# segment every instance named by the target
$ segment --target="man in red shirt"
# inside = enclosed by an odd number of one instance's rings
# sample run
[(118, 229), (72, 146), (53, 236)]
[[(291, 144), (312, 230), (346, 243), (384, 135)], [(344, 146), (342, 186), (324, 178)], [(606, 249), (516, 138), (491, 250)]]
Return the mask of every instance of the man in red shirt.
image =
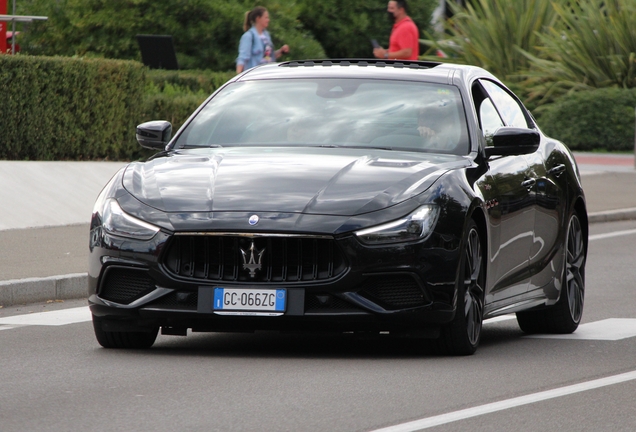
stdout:
[(392, 0), (388, 2), (387, 11), (389, 18), (393, 18), (394, 22), (390, 38), (389, 46), (388, 50), (380, 47), (373, 50), (375, 58), (394, 59), (417, 60), (419, 55), (419, 32), (416, 25), (408, 15), (406, 9), (407, 7), (406, 0)]

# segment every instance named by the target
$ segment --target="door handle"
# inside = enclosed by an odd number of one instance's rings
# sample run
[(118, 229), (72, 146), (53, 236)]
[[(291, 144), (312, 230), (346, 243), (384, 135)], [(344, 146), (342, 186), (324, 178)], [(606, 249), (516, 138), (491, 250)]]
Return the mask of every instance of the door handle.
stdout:
[(553, 175), (558, 178), (559, 176), (565, 172), (566, 168), (567, 167), (563, 164), (559, 164), (548, 170), (548, 174)]
[(532, 188), (536, 183), (536, 179), (534, 178), (529, 178), (531, 179), (527, 179), (520, 184), (527, 189), (529, 192)]

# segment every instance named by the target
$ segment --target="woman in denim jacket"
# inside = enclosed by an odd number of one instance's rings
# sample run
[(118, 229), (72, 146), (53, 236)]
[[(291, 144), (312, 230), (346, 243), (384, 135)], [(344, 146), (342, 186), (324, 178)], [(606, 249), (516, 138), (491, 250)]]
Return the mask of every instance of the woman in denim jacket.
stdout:
[(261, 64), (273, 62), (283, 54), (289, 52), (289, 48), (286, 44), (274, 51), (273, 44), (269, 33), (266, 29), (269, 24), (269, 15), (267, 9), (259, 6), (246, 13), (245, 17), (244, 28), (245, 32), (242, 36), (240, 40), (238, 57), (236, 61), (236, 72), (240, 73), (248, 69)]

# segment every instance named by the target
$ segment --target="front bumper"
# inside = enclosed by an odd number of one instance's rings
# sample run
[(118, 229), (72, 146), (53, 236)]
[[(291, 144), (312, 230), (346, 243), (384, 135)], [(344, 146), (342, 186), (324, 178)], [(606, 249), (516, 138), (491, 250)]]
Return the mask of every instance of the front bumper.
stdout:
[[(346, 262), (346, 268), (327, 279), (261, 282), (256, 284), (240, 280), (207, 280), (176, 273), (165, 264), (172, 235), (164, 232), (147, 242), (135, 242), (106, 235), (98, 226), (92, 230), (89, 272), (89, 301), (91, 312), (102, 320), (111, 332), (161, 327), (170, 334), (183, 334), (187, 328), (196, 331), (248, 331), (265, 330), (288, 331), (404, 331), (437, 327), (452, 320), (455, 311), (456, 295), (455, 282), (459, 257), (459, 239), (434, 233), (425, 242), (374, 247), (364, 246), (351, 235), (336, 238), (337, 247)], [(285, 288), (288, 296), (286, 312), (279, 316), (228, 316), (216, 314), (212, 309), (212, 290), (220, 286), (226, 288)]]

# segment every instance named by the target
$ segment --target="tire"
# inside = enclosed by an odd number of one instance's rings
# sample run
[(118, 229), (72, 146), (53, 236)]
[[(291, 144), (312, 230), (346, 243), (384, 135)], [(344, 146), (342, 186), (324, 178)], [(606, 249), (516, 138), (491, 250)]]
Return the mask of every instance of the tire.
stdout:
[(516, 313), (518, 324), (523, 332), (528, 333), (569, 334), (576, 330), (581, 320), (584, 304), (586, 251), (582, 228), (577, 213), (570, 217), (564, 246), (565, 254), (563, 269), (562, 286), (559, 300), (554, 305), (547, 308), (535, 311), (520, 312)]
[(438, 344), (443, 352), (452, 355), (470, 355), (474, 354), (479, 344), (482, 329), (484, 302), (485, 273), (484, 256), (481, 245), (481, 239), (475, 222), (471, 220), (468, 226), (466, 237), (464, 238), (457, 284), (457, 309), (452, 322), (442, 328)]
[(128, 349), (146, 349), (151, 347), (155, 342), (158, 332), (158, 328), (155, 328), (150, 331), (128, 331), (124, 332), (120, 331), (115, 332), (111, 331), (105, 331), (102, 326), (103, 320), (93, 315), (93, 326), (96, 338), (99, 344), (105, 348)]

